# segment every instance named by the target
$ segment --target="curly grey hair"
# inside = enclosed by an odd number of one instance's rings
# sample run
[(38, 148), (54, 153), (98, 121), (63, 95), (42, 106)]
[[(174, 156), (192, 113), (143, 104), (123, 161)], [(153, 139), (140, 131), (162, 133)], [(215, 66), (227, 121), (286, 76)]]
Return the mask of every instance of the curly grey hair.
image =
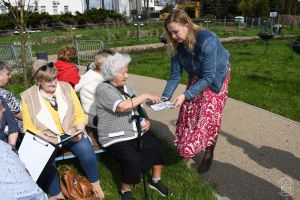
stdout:
[(5, 69), (9, 71), (13, 71), (12, 70), (11, 66), (7, 63), (3, 61), (0, 61), (0, 73), (2, 73)]
[(109, 55), (107, 59), (103, 64), (101, 69), (101, 73), (105, 81), (109, 81), (116, 77), (120, 69), (126, 66), (130, 63), (131, 59), (130, 55), (126, 54), (116, 53), (114, 55), (110, 56)]

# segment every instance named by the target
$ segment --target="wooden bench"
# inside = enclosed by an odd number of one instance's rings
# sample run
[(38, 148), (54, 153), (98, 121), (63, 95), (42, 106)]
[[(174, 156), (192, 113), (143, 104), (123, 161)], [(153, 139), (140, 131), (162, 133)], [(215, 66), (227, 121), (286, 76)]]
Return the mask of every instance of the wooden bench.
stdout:
[[(94, 150), (94, 151), (98, 157), (100, 155), (98, 154), (105, 152), (105, 150), (101, 148), (101, 146), (98, 141), (98, 137), (96, 132), (91, 130), (90, 128), (87, 128), (87, 132), (89, 136), (91, 139)], [(63, 148), (59, 155), (55, 158), (55, 161), (65, 160), (75, 158), (76, 156), (71, 152), (70, 152), (68, 148)]]
[(225, 27), (224, 30), (224, 35), (227, 33), (234, 33), (234, 36), (235, 34), (237, 30), (236, 31), (236, 27), (232, 26), (227, 26), (229, 27)]

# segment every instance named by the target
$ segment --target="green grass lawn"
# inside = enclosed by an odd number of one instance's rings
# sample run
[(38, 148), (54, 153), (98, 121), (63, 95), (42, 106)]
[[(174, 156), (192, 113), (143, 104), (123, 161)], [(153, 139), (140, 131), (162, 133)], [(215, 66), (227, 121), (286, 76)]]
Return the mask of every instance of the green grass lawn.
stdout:
[[(266, 54), (264, 55), (265, 43), (259, 40), (255, 42), (249, 42), (234, 44), (229, 44), (225, 45), (231, 54), (232, 64), (231, 81), (229, 91), (229, 97), (240, 100), (297, 121), (300, 121), (300, 56), (291, 50), (288, 45), (292, 40), (271, 40)], [(133, 59), (128, 72), (162, 79), (168, 79), (169, 75), (169, 56), (163, 51), (157, 51), (153, 52), (141, 52), (132, 54)], [(187, 83), (187, 77), (185, 73), (182, 83)]]

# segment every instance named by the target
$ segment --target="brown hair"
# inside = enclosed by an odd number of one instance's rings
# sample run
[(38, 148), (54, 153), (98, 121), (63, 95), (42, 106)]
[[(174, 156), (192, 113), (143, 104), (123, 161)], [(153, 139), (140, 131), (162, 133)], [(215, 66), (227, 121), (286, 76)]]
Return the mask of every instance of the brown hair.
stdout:
[(69, 46), (65, 47), (61, 49), (60, 50), (58, 54), (58, 58), (56, 59), (67, 62), (72, 62), (76, 59), (77, 55), (76, 53), (77, 53), (76, 49), (73, 47), (67, 47)]
[(100, 50), (95, 57), (95, 62), (94, 60), (96, 67), (96, 71), (100, 72), (101, 71), (101, 67), (106, 60), (107, 58), (108, 57), (115, 54), (115, 52), (111, 50), (107, 49), (102, 49), (104, 50)]
[(33, 78), (35, 79), (36, 83), (40, 83), (44, 81), (47, 82), (53, 80), (57, 75), (57, 71), (56, 67), (47, 67), (47, 69), (45, 70), (40, 70), (40, 68), (48, 64), (47, 60), (39, 59), (35, 61), (34, 61), (33, 65), (32, 74)]
[(176, 51), (176, 48), (178, 44), (172, 37), (167, 28), (167, 25), (173, 22), (176, 22), (181, 24), (182, 25), (188, 25), (188, 31), (186, 39), (184, 42), (184, 44), (188, 50), (188, 51), (192, 52), (192, 50), (195, 44), (196, 40), (196, 33), (200, 31), (201, 30), (200, 26), (199, 26), (192, 22), (191, 18), (188, 16), (186, 12), (180, 9), (176, 9), (178, 10), (175, 10), (168, 15), (164, 22), (164, 27), (167, 34), (167, 36), (169, 40), (170, 41), (174, 51)]

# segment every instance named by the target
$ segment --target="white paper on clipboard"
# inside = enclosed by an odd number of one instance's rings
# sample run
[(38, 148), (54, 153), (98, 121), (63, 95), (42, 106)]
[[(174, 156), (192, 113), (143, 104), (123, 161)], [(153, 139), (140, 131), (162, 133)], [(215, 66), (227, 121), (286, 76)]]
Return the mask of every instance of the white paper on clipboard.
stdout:
[(37, 181), (44, 168), (51, 157), (55, 152), (56, 148), (55, 146), (39, 137), (35, 136), (35, 135), (28, 132), (27, 132), (24, 137), (18, 151), (19, 156), (25, 165), (26, 169), (28, 170), (34, 181)]

